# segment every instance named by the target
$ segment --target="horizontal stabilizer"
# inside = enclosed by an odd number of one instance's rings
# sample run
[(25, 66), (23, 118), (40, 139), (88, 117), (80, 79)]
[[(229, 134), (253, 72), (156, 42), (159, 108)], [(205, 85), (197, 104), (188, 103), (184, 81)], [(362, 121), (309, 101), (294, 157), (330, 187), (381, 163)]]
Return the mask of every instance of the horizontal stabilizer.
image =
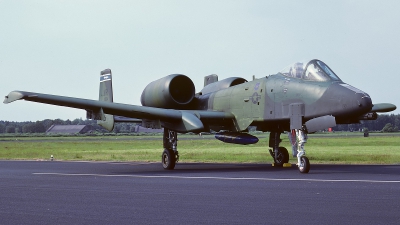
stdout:
[(393, 104), (389, 103), (377, 103), (379, 104), (374, 104), (372, 108), (371, 112), (379, 112), (381, 113), (394, 111), (397, 107)]

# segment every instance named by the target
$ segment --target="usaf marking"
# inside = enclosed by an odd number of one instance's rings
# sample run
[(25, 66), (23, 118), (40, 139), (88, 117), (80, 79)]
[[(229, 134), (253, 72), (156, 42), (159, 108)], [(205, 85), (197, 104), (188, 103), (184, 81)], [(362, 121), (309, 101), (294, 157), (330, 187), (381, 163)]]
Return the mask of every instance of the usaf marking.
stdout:
[(103, 74), (105, 75), (100, 75), (100, 82), (110, 81), (111, 79), (111, 74)]

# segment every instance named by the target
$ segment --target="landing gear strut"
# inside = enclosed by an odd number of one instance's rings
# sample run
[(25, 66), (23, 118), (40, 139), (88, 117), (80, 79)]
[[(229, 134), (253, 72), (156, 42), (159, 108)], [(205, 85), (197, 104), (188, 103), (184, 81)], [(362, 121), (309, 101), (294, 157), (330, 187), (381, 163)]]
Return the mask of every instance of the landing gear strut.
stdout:
[(162, 163), (163, 168), (167, 170), (173, 170), (177, 161), (179, 161), (179, 154), (177, 150), (177, 132), (164, 128), (163, 140), (163, 144), (164, 150), (161, 157)]
[(270, 149), (269, 151), (274, 160), (274, 166), (278, 167), (282, 167), (284, 164), (289, 162), (289, 155), (287, 149), (283, 147), (279, 147), (280, 142), (282, 141), (280, 138), (280, 132), (271, 132), (270, 135), (269, 143), (269, 147), (273, 148), (272, 150)]
[(308, 173), (310, 169), (310, 164), (309, 159), (305, 156), (305, 152), (304, 145), (307, 141), (308, 138), (307, 135), (306, 129), (298, 129), (300, 130), (296, 130), (297, 142), (297, 157), (298, 161), (297, 165), (301, 173)]

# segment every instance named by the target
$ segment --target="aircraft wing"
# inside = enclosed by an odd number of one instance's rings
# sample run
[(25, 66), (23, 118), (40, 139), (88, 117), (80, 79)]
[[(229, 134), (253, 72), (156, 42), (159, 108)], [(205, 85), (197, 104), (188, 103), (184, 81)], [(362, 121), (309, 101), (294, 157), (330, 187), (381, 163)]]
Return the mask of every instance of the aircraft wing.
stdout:
[(97, 116), (96, 119), (101, 119), (102, 115), (107, 114), (132, 118), (155, 120), (159, 120), (168, 126), (169, 129), (179, 132), (198, 132), (205, 131), (205, 125), (210, 121), (219, 121), (224, 124), (229, 123), (233, 123), (234, 115), (230, 113), (225, 112), (198, 110), (183, 110), (167, 109), (151, 107), (133, 105), (109, 102), (85, 99), (62, 96), (53, 95), (30, 92), (22, 91), (12, 91), (4, 99), (3, 103), (7, 104), (21, 99), (29, 101), (68, 107), (87, 110)]

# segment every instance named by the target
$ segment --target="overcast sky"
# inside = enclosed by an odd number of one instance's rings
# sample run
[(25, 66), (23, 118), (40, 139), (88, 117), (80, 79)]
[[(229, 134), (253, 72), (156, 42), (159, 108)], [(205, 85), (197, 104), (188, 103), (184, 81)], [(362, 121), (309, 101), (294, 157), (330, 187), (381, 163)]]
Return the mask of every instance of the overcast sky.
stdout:
[[(400, 106), (399, 92), (400, 88), (400, 1), (349, 1), (285, 1), (217, 0), (207, 1), (203, 0), (117, 1), (54, 1), (38, 1), (0, 0), (0, 90), (4, 97), (11, 91), (19, 90), (92, 99), (98, 99), (99, 72), (107, 67), (113, 70), (114, 102), (140, 105), (140, 95), (145, 86), (152, 81), (173, 73), (185, 74), (193, 80), (197, 91), (201, 91), (204, 75), (219, 74), (219, 80), (236, 75), (251, 80), (252, 75), (261, 77), (276, 73), (297, 60), (317, 58), (329, 65), (342, 80), (370, 94), (374, 103), (389, 102)], [(0, 120), (19, 121), (34, 121), (46, 119), (64, 119), (86, 118), (86, 111), (23, 101), (18, 101), (11, 104), (0, 104)]]

